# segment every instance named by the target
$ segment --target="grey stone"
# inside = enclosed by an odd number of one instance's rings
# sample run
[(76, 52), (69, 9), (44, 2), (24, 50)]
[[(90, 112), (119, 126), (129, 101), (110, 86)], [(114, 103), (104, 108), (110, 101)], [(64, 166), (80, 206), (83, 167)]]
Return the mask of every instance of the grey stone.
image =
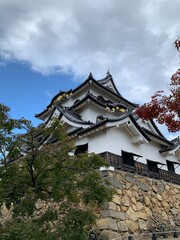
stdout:
[(96, 225), (99, 230), (106, 229), (108, 229), (116, 231), (118, 230), (117, 224), (116, 224), (115, 220), (114, 220), (111, 218), (107, 218), (103, 219), (97, 220)]
[(120, 238), (120, 235), (116, 232), (111, 231), (107, 230), (103, 230), (100, 235), (98, 239), (99, 240), (110, 240)]
[(150, 190), (150, 185), (146, 183), (144, 183), (137, 181), (136, 183), (139, 187), (141, 189), (146, 192)]
[(121, 221), (117, 223), (118, 228), (119, 232), (127, 232), (128, 230), (127, 226), (125, 221)]
[(144, 202), (144, 196), (140, 195), (142, 196), (139, 196), (138, 201), (142, 203)]
[(104, 205), (104, 209), (112, 210), (116, 210), (116, 204), (113, 202), (106, 202)]
[(141, 219), (137, 222), (139, 222), (139, 229), (142, 230), (147, 230), (147, 228), (146, 221), (145, 221)]
[(136, 222), (130, 220), (126, 220), (126, 224), (128, 228), (130, 233), (135, 233), (139, 228), (139, 224)]
[(164, 184), (160, 184), (158, 187), (158, 192), (160, 193), (164, 192), (165, 188), (165, 185)]
[(131, 176), (126, 174), (125, 177), (126, 180), (131, 183), (135, 183), (135, 179)]
[(123, 189), (123, 183), (111, 177), (106, 177), (106, 180), (114, 187), (119, 189)]
[(100, 171), (100, 175), (103, 177), (107, 177), (109, 175), (108, 171), (104, 170), (106, 171)]
[(125, 213), (111, 210), (104, 210), (103, 212), (102, 210), (101, 216), (104, 218), (109, 217), (121, 220), (125, 220)]
[(177, 215), (178, 214), (178, 210), (174, 208), (173, 208), (169, 211), (171, 211), (172, 215)]
[(137, 219), (137, 215), (135, 211), (130, 207), (127, 211), (126, 214), (126, 219), (129, 219), (135, 222), (136, 220), (137, 222), (138, 217)]

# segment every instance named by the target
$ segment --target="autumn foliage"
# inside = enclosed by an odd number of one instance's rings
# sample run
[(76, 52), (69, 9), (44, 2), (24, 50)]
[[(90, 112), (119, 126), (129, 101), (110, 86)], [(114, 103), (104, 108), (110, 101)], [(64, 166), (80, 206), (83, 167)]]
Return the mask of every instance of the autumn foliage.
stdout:
[[(170, 83), (170, 91), (169, 95), (167, 95), (162, 91), (158, 91), (151, 97), (151, 101), (139, 107), (136, 111), (137, 115), (144, 120), (148, 120), (152, 118), (156, 119), (160, 124), (165, 124), (168, 128), (169, 131), (172, 132), (180, 131), (180, 69), (179, 69), (172, 75)], [(177, 39), (174, 44), (177, 50), (180, 51), (180, 39)]]

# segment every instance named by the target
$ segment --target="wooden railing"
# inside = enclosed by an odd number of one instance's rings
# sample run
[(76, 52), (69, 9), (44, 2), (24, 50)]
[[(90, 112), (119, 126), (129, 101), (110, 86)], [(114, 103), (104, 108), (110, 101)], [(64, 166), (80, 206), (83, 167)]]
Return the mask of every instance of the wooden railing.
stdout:
[(123, 162), (123, 160), (122, 156), (118, 155), (108, 152), (104, 152), (100, 154), (109, 164), (109, 165), (113, 166), (118, 169), (129, 172), (133, 172), (141, 175), (146, 176), (151, 178), (162, 179), (169, 182), (175, 183), (180, 185), (180, 175), (172, 172), (161, 169), (159, 169), (158, 173), (149, 171), (148, 167), (146, 164), (139, 162), (135, 161), (135, 165), (133, 166), (128, 165)]

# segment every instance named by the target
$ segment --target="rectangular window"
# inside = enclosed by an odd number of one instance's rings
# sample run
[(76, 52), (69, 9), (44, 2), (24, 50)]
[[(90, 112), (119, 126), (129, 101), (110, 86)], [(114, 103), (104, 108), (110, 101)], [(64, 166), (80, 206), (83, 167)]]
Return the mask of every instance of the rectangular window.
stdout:
[(168, 171), (175, 172), (174, 163), (170, 161), (167, 160), (166, 163), (167, 161), (167, 165)]
[(128, 152), (122, 151), (122, 153), (123, 163), (129, 166), (133, 166), (134, 167), (135, 166), (133, 154)]
[(147, 160), (147, 162), (148, 170), (155, 173), (159, 173), (158, 163), (153, 161)]
[(76, 155), (87, 152), (88, 150), (88, 143), (82, 145), (78, 145), (76, 146), (75, 155)]

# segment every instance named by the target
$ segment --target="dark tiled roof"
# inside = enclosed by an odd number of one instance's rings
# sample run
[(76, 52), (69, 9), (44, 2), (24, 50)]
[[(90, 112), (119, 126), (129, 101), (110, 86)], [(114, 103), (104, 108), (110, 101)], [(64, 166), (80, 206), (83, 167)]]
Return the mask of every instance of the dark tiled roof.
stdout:
[(121, 115), (121, 116), (113, 118), (105, 118), (102, 120), (98, 122), (93, 124), (90, 126), (86, 128), (81, 130), (81, 131), (78, 132), (78, 135), (80, 135), (93, 130), (98, 128), (104, 125), (109, 122), (113, 122), (117, 121), (122, 120), (129, 116), (129, 112), (126, 112)]
[(73, 122), (78, 123), (85, 125), (88, 125), (93, 123), (89, 121), (83, 121), (81, 117), (75, 113), (73, 109), (69, 110), (69, 108), (65, 107), (61, 107), (57, 106), (56, 108), (60, 113), (60, 114), (64, 115), (67, 119)]
[(147, 129), (143, 127), (142, 128), (147, 134), (157, 138), (161, 140), (170, 145), (173, 145), (173, 143), (165, 138), (163, 135), (159, 135), (154, 133)]
[(78, 128), (76, 128), (76, 129), (69, 132), (68, 133), (69, 136), (71, 136), (75, 134), (76, 134), (82, 130), (84, 129), (81, 127)]
[(137, 129), (143, 136), (147, 141), (150, 141), (151, 140), (144, 130), (137, 122), (134, 118), (132, 114), (129, 115), (129, 116), (131, 120), (136, 127)]
[(61, 91), (57, 94), (54, 96), (49, 104), (46, 108), (46, 109), (41, 112), (37, 114), (35, 114), (36, 119), (37, 118), (41, 115), (43, 114), (51, 108), (55, 100), (60, 96), (64, 94), (69, 94), (73, 91), (71, 90), (67, 91)]
[(150, 139), (147, 135), (143, 130), (137, 123), (133, 118), (130, 112), (127, 111), (125, 112), (118, 117), (110, 118), (105, 118), (99, 122), (95, 123), (88, 127), (79, 131), (78, 134), (79, 135), (81, 135), (88, 132), (98, 128), (104, 125), (109, 122), (116, 122), (124, 119), (128, 117), (130, 117), (131, 120), (140, 133), (144, 136), (143, 137), (149, 141), (150, 141)]
[(98, 128), (99, 127), (107, 123), (108, 120), (106, 119), (102, 121), (91, 125), (91, 126), (82, 130), (78, 132), (78, 135), (81, 135), (88, 132)]
[(150, 121), (153, 126), (159, 135), (165, 138), (164, 136), (159, 129), (157, 125), (153, 120), (154, 119), (150, 119)]
[[(103, 85), (109, 82), (110, 80), (112, 84), (117, 94), (118, 93), (122, 98), (122, 95), (121, 95), (116, 87), (114, 82), (112, 76), (108, 70), (107, 75), (104, 79), (98, 80), (98, 82), (102, 85)], [(105, 87), (107, 88), (108, 87), (104, 86)], [(112, 89), (108, 88), (109, 89), (111, 90)]]
[[(50, 103), (46, 108), (45, 110), (40, 113), (36, 114), (35, 113), (35, 117), (39, 117), (49, 110), (53, 105), (54, 101), (60, 96), (64, 94), (76, 93), (76, 92), (86, 85), (87, 85), (91, 82), (96, 85), (108, 92), (117, 97), (121, 100), (122, 100), (127, 103), (127, 104), (133, 108), (137, 107), (137, 104), (135, 104), (129, 101), (121, 96), (117, 90), (117, 92), (116, 94), (113, 90), (102, 85), (102, 80), (95, 80), (91, 73), (90, 74), (86, 80), (81, 84), (79, 86), (72, 90), (60, 92), (52, 98), (51, 102)], [(116, 89), (116, 87), (114, 83), (114, 81), (111, 82), (114, 84), (114, 88)]]
[(178, 137), (176, 138), (171, 141), (170, 142), (174, 145), (167, 146), (169, 147), (163, 148), (161, 151), (160, 149), (160, 153), (161, 153), (173, 150), (177, 148), (178, 148), (178, 145), (180, 148), (180, 137)]
[(112, 107), (117, 107), (117, 106), (125, 109), (128, 107), (120, 103), (113, 103), (112, 101), (108, 100), (107, 100), (100, 98), (100, 96), (97, 97), (93, 95), (94, 94), (88, 92), (85, 97), (84, 97), (80, 100), (75, 102), (70, 108), (71, 109), (73, 109), (80, 105), (88, 100), (90, 100), (101, 106), (105, 108), (105, 107), (109, 107), (114, 108)]

